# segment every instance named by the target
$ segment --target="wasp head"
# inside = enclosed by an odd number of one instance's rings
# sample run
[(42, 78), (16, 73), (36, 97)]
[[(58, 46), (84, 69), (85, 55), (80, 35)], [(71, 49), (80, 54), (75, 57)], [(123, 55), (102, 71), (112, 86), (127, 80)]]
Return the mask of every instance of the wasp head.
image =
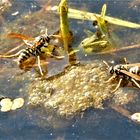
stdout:
[(114, 66), (110, 66), (109, 68), (109, 72), (110, 74), (114, 74), (115, 70), (114, 71)]

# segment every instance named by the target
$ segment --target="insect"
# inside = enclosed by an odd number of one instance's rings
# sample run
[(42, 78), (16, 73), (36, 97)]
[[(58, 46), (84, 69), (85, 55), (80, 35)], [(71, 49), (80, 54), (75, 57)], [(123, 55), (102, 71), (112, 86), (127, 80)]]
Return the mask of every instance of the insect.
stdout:
[(36, 62), (36, 58), (37, 59), (38, 65), (39, 70), (41, 75), (43, 76), (43, 72), (41, 66), (41, 60), (44, 61), (45, 61), (46, 57), (50, 57), (58, 59), (61, 59), (65, 57), (63, 56), (59, 56), (55, 55), (59, 53), (57, 53), (58, 47), (54, 45), (52, 45), (51, 46), (50, 41), (52, 37), (53, 36), (53, 37), (56, 35), (49, 35), (47, 33), (47, 29), (46, 32), (43, 34), (34, 38), (28, 37), (21, 34), (13, 33), (8, 34), (8, 37), (17, 38), (22, 39), (27, 46), (26, 48), (19, 51), (15, 54), (11, 55), (0, 55), (0, 58), (17, 58), (17, 60), (16, 60), (20, 68), (26, 70), (32, 68)]
[(111, 74), (112, 74), (111, 78), (110, 78), (105, 82), (110, 82), (115, 79), (119, 79), (118, 85), (116, 87), (112, 92), (118, 91), (117, 90), (120, 86), (122, 83), (123, 81), (124, 86), (130, 82), (132, 82), (132, 85), (134, 85), (139, 88), (140, 88), (140, 83), (139, 85), (140, 79), (140, 63), (135, 63), (131, 64), (125, 63), (127, 64), (120, 64), (113, 66), (109, 66), (107, 62), (105, 61), (103, 61), (106, 66), (108, 67), (110, 75)]

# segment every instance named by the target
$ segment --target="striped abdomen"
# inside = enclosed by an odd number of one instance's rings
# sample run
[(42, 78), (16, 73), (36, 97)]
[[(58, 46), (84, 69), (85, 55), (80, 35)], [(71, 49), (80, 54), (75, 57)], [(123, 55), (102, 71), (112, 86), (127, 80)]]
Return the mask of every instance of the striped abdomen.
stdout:
[(40, 54), (44, 53), (43, 48), (47, 47), (50, 40), (50, 38), (49, 37), (45, 37), (44, 39), (44, 37), (40, 37), (40, 41), (39, 39), (38, 44), (37, 46), (33, 45), (32, 49), (31, 47), (29, 48), (24, 49), (20, 54), (18, 58), (19, 63), (21, 63), (29, 58), (29, 57), (34, 56), (35, 56), (35, 57), (40, 55)]
[(18, 62), (21, 63), (29, 58), (29, 57), (34, 56), (34, 50), (31, 48), (27, 48), (23, 50), (22, 51), (19, 56), (18, 58)]

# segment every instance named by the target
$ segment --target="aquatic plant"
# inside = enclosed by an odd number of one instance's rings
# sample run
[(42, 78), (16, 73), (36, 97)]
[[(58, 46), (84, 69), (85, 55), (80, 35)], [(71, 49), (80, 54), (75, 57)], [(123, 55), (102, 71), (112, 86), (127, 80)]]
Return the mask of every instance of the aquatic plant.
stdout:
[(63, 41), (64, 48), (67, 54), (69, 59), (69, 63), (71, 64), (75, 64), (76, 62), (76, 56), (75, 52), (77, 52), (73, 50), (71, 46), (71, 42), (73, 37), (73, 33), (71, 32), (69, 28), (68, 13), (68, 8), (66, 0), (61, 0), (61, 1), (58, 7), (58, 12), (60, 16), (60, 37)]

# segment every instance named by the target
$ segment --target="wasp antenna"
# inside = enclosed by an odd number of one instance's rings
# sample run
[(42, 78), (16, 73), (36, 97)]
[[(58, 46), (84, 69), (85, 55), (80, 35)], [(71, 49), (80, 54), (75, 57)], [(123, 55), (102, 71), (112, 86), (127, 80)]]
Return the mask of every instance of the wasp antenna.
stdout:
[(46, 36), (48, 36), (48, 28), (46, 28), (45, 33)]
[(125, 64), (129, 64), (129, 62), (128, 62), (126, 57), (124, 57), (124, 60)]
[(102, 62), (109, 68), (110, 67), (108, 63), (105, 61)]

